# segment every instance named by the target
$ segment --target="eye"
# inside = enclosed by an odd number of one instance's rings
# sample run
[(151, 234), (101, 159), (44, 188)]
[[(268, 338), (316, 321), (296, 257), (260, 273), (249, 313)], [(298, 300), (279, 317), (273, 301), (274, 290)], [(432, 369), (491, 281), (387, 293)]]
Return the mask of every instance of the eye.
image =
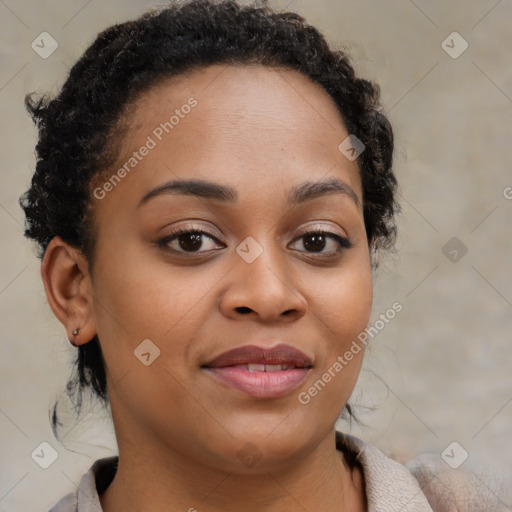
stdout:
[[(167, 247), (176, 252), (188, 253), (207, 252), (209, 251), (199, 251), (203, 246), (203, 238), (207, 238), (211, 241), (217, 240), (209, 233), (199, 229), (190, 229), (184, 228), (175, 231), (163, 238), (157, 241), (157, 245), (160, 247)], [(171, 242), (177, 242), (174, 247), (171, 246)]]
[[(173, 232), (156, 242), (159, 247), (163, 248), (167, 248), (174, 252), (183, 253), (201, 253), (208, 252), (215, 249), (215, 245), (210, 249), (200, 251), (204, 246), (204, 239), (208, 239), (211, 243), (218, 240), (209, 233), (200, 229), (182, 228)], [(293, 241), (296, 242), (302, 239), (302, 244), (306, 252), (318, 253), (324, 256), (333, 256), (339, 254), (344, 249), (348, 249), (353, 247), (353, 243), (347, 238), (332, 232), (321, 230), (311, 230), (304, 232)], [(324, 251), (325, 247), (329, 247), (328, 241), (330, 241), (331, 250)], [(174, 247), (170, 244), (175, 243)]]
[[(309, 252), (317, 253), (326, 256), (339, 254), (344, 249), (348, 249), (354, 246), (351, 240), (336, 233), (322, 230), (312, 230), (303, 232), (296, 240), (302, 240), (302, 244), (308, 253)], [(322, 251), (328, 246), (327, 241), (331, 241), (330, 247), (331, 245), (332, 250)]]

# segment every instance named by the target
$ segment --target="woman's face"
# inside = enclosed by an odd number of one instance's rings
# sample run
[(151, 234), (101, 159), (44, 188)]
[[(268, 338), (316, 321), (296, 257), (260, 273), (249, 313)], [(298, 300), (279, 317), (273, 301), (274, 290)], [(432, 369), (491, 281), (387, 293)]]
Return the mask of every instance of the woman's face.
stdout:
[[(331, 432), (354, 387), (362, 361), (362, 349), (337, 372), (332, 369), (368, 324), (372, 301), (371, 267), (363, 217), (361, 180), (356, 162), (345, 157), (338, 147), (349, 135), (334, 103), (325, 91), (297, 72), (258, 66), (214, 66), (164, 82), (143, 95), (137, 104), (118, 159), (106, 181), (95, 183), (93, 199), (97, 237), (94, 277), (90, 283), (90, 318), (98, 335), (106, 363), (110, 398), (120, 451), (133, 448), (171, 451), (225, 470), (243, 472), (277, 467), (312, 449)], [(214, 194), (196, 186), (193, 192), (162, 186), (191, 180), (209, 183), (230, 193)], [(225, 352), (250, 345), (254, 348), (219, 362), (222, 368), (212, 369), (212, 361)], [(337, 179), (343, 185), (328, 193), (311, 184)], [(330, 381), (310, 393), (310, 389), (331, 367)], [(195, 232), (172, 239), (168, 236), (181, 228)], [(284, 369), (276, 365), (288, 361), (288, 365), (306, 368)], [(330, 232), (324, 238), (303, 232)], [(279, 344), (289, 345), (287, 349), (270, 352)], [(350, 248), (335, 237), (351, 240)], [(309, 360), (301, 361), (294, 348)]]

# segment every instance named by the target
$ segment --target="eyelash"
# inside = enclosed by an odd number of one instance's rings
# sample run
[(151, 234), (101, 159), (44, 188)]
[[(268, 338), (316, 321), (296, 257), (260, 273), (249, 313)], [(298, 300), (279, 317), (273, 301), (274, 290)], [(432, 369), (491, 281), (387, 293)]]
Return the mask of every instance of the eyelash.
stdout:
[[(191, 255), (199, 255), (209, 251), (179, 251), (168, 247), (168, 244), (181, 236), (185, 234), (199, 234), (204, 235), (212, 240), (217, 241), (215, 237), (209, 233), (200, 229), (186, 228), (181, 228), (156, 241), (156, 243), (159, 248), (167, 249), (175, 253)], [(302, 231), (301, 234), (292, 241), (295, 242), (307, 236), (314, 235), (321, 235), (335, 240), (339, 246), (339, 250), (334, 253), (311, 252), (305, 251), (309, 254), (318, 254), (324, 256), (335, 256), (340, 254), (345, 249), (349, 249), (353, 247), (353, 243), (349, 238), (343, 237), (335, 233), (323, 230)]]

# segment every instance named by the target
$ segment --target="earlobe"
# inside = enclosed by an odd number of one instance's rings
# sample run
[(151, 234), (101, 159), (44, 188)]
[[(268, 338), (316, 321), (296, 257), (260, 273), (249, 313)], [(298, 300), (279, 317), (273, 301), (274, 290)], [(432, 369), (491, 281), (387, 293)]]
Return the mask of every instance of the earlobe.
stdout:
[(48, 302), (54, 314), (66, 328), (68, 339), (75, 347), (90, 341), (95, 336), (96, 332), (92, 311), (93, 302), (90, 278), (87, 267), (87, 262), (81, 253), (57, 236), (52, 239), (45, 252), (41, 266), (41, 274)]

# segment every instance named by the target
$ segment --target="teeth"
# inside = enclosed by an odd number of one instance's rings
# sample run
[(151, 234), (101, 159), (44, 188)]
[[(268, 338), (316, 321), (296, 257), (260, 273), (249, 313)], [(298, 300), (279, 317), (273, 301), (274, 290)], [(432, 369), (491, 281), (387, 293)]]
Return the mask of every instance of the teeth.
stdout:
[(270, 372), (280, 371), (283, 369), (283, 365), (278, 364), (274, 365), (272, 365), (268, 364), (270, 365), (265, 365), (265, 371)]
[(248, 364), (247, 367), (248, 367), (248, 371), (253, 372), (275, 372), (283, 370), (288, 370), (289, 366), (285, 364)]
[(263, 364), (248, 364), (248, 370), (251, 372), (261, 372), (265, 371), (265, 365)]

